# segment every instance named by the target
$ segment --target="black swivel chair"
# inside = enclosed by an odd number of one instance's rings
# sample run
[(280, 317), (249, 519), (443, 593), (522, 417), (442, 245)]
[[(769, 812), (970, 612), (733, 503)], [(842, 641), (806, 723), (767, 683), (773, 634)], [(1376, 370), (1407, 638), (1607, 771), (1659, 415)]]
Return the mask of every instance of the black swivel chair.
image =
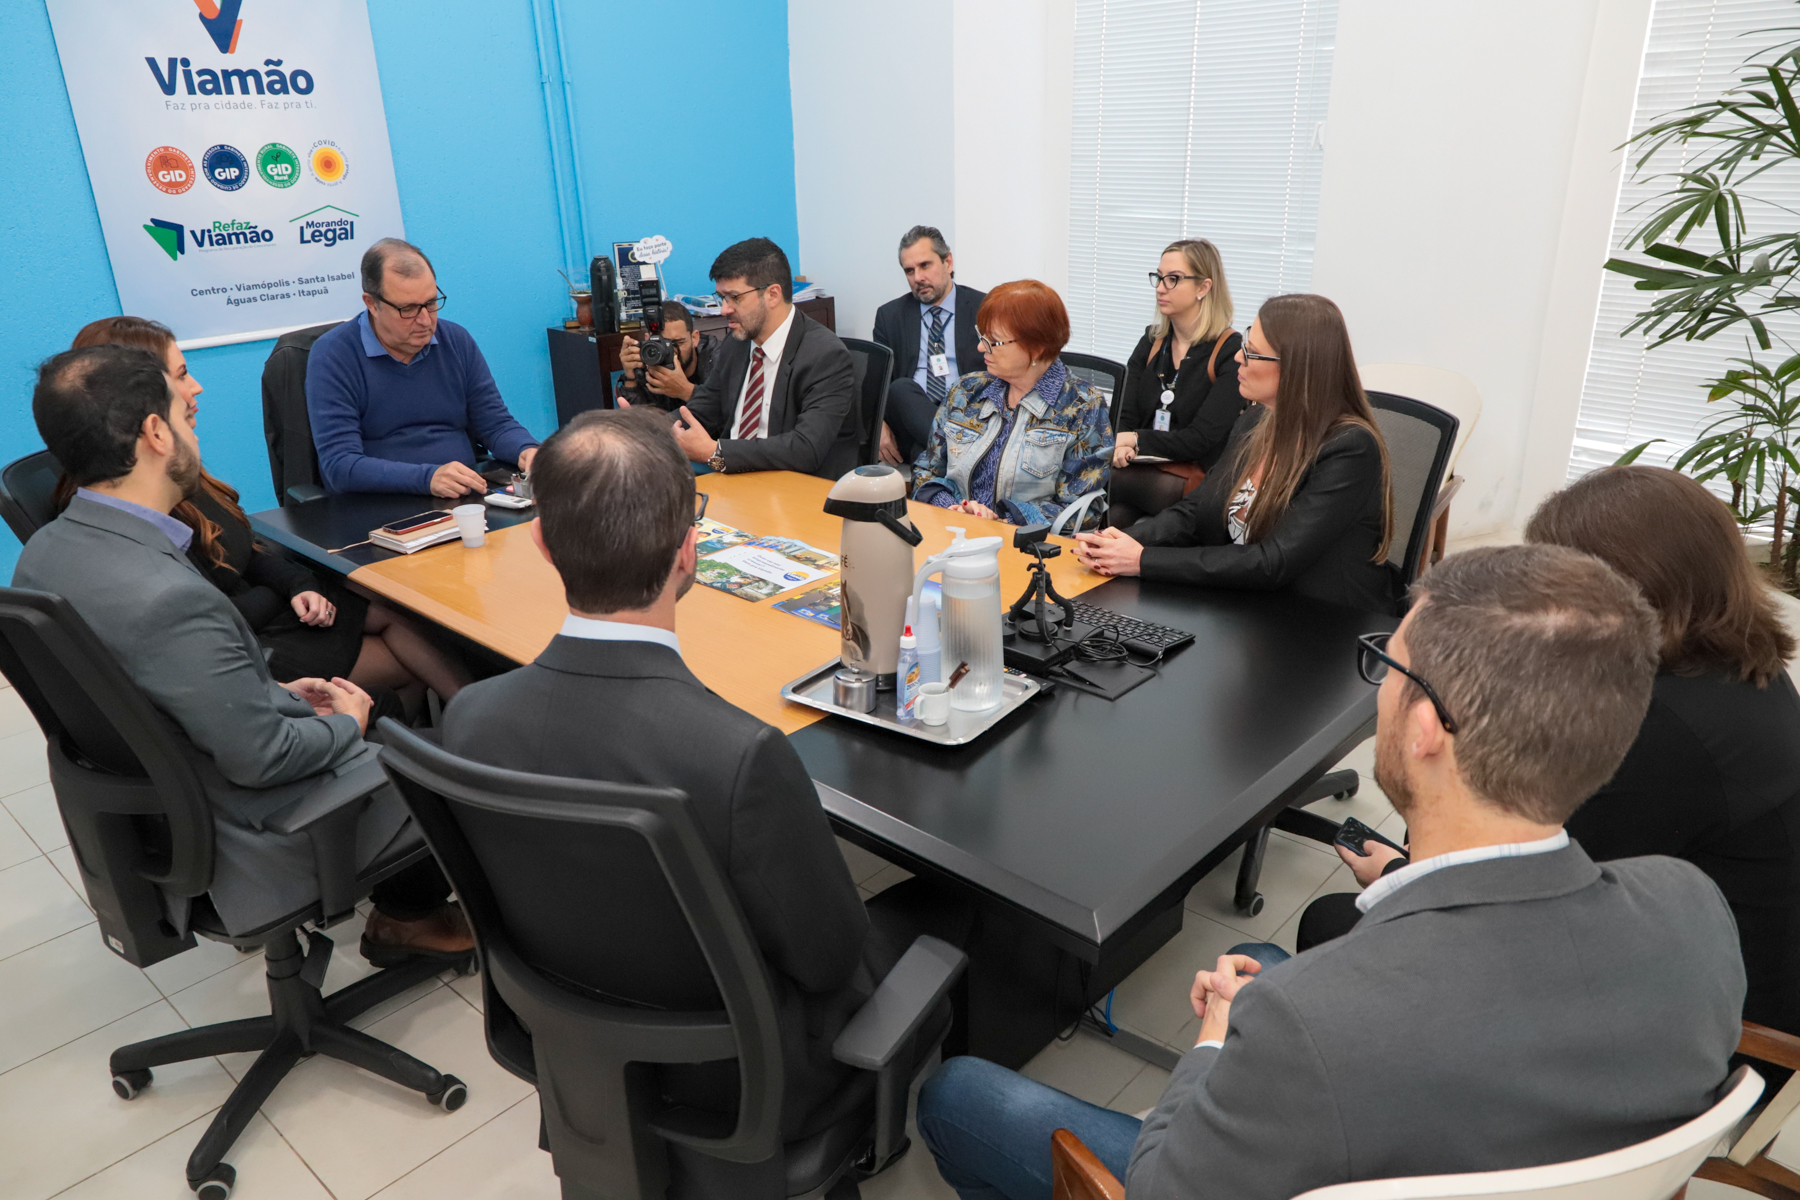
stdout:
[(859, 465), (869, 465), (879, 461), (880, 442), (892, 366), (892, 351), (881, 343), (855, 338), (842, 338), (843, 343), (850, 351), (856, 366), (857, 393), (859, 402)]
[(23, 545), (40, 528), (55, 518), (54, 490), (61, 473), (61, 466), (48, 450), (42, 450), (17, 459), (0, 469), (0, 515)]
[(1110, 425), (1116, 426), (1119, 407), (1123, 398), (1126, 370), (1123, 364), (1098, 356), (1064, 351), (1060, 357), (1066, 368), (1079, 381), (1091, 384), (1100, 390), (1107, 399)]
[[(1454, 415), (1413, 399), (1372, 391), (1367, 395), (1389, 456), (1393, 537), (1387, 560), (1398, 574), (1403, 587), (1409, 587), (1424, 569), (1433, 546), (1433, 528), (1450, 500), (1450, 489), (1441, 489), (1459, 424)], [(1357, 791), (1357, 772), (1342, 769), (1324, 775), (1246, 842), (1234, 898), (1239, 909), (1253, 916), (1262, 910), (1263, 899), (1256, 889), (1271, 827), (1332, 845), (1340, 824), (1303, 810), (1302, 806), (1331, 795), (1345, 801)]]
[(280, 336), (266, 361), (262, 375), (263, 420), (274, 492), (280, 505), (305, 502), (325, 495), (306, 405), (305, 382), (309, 352), (318, 338), (337, 325), (338, 321), (288, 332)]
[[(769, 977), (746, 921), (679, 791), (525, 774), (461, 760), (390, 720), (382, 722), (382, 760), (454, 886), (474, 929), (483, 968), (484, 1009), (490, 1051), (500, 1064), (539, 1089), (544, 1137), (567, 1200), (663, 1200), (673, 1167), (687, 1194), (742, 1198), (753, 1190), (718, 1164), (778, 1163), (781, 1172), (757, 1176), (770, 1195), (856, 1197), (856, 1178), (880, 1171), (907, 1149), (904, 1128), (909, 1083), (940, 1046), (949, 1023), (946, 995), (966, 964), (964, 954), (934, 937), (919, 937), (846, 1027), (832, 1048), (838, 1061), (860, 1069), (839, 1099), (847, 1115), (809, 1139), (781, 1144), (784, 1061)], [(585, 982), (610, 939), (654, 919), (658, 929), (680, 913), (692, 939), (669, 947), (654, 987), (694, 996), (688, 1011), (629, 1005)], [(740, 1103), (735, 1118), (670, 1106), (657, 1085), (657, 1064), (714, 1062), (735, 1059)]]
[[(322, 899), (248, 934), (229, 934), (206, 896), (213, 874), (214, 821), (193, 757), (68, 602), (48, 593), (0, 587), (0, 669), (24, 699), (46, 736), (52, 787), (102, 938), (116, 954), (140, 968), (194, 947), (194, 933), (243, 948), (264, 947), (272, 1015), (191, 1029), (119, 1048), (111, 1054), (112, 1087), (122, 1099), (132, 1100), (150, 1086), (155, 1066), (234, 1052), (262, 1052), (215, 1116), (188, 1161), (187, 1181), (203, 1200), (228, 1200), (236, 1172), (222, 1160), (244, 1127), (290, 1069), (307, 1055), (325, 1053), (417, 1091), (448, 1112), (460, 1107), (468, 1093), (463, 1083), (347, 1025), (351, 1019), (445, 969), (443, 961), (427, 959), (383, 970), (326, 997), (320, 992), (334, 943), (317, 930), (305, 930), (306, 950), (299, 943), (302, 925), (328, 926), (353, 914), (355, 904), (380, 880), (425, 858), (429, 850), (418, 840), (358, 872), (354, 865), (356, 824), (363, 798), (386, 782), (377, 766), (325, 782), (266, 822), (278, 834), (307, 833), (313, 845)], [(186, 929), (177, 930), (175, 914), (186, 908)]]

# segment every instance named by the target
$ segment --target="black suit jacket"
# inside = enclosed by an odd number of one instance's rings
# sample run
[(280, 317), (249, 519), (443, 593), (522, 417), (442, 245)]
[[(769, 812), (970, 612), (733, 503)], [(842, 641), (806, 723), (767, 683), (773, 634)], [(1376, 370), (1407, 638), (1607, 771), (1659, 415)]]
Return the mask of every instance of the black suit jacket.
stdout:
[(1656, 854), (1683, 858), (1707, 873), (1722, 890), (1736, 920), (1748, 985), (1743, 1014), (1745, 1019), (1800, 1035), (1800, 696), (1785, 672), (1761, 688), (1721, 671), (1692, 677), (1663, 672), (1656, 679), (1651, 703), (1638, 735), (1612, 780), (1587, 801), (1565, 827), (1597, 861)]
[(1299, 484), (1284, 515), (1262, 541), (1239, 546), (1230, 541), (1225, 514), (1244, 441), (1268, 410), (1253, 404), (1240, 417), (1218, 465), (1191, 494), (1165, 511), (1137, 522), (1125, 532), (1144, 545), (1139, 573), (1144, 577), (1205, 586), (1291, 591), (1301, 595), (1370, 612), (1397, 613), (1399, 600), (1398, 576), (1387, 563), (1371, 561), (1382, 537), (1383, 499), (1380, 449), (1374, 436), (1361, 427), (1349, 427), (1329, 436)]
[[(834, 1038), (874, 988), (876, 951), (870, 944), (870, 923), (804, 766), (784, 735), (708, 691), (670, 648), (650, 643), (596, 641), (557, 636), (533, 664), (465, 687), (445, 712), (443, 743), (449, 751), (474, 761), (540, 774), (682, 789), (688, 796), (699, 828), (736, 894), (771, 972), (785, 1052), (784, 1131), (789, 1138), (807, 1135), (836, 1118), (838, 1106), (826, 1103), (850, 1075), (830, 1054)], [(637, 1003), (680, 1009), (721, 1003), (684, 921), (671, 908), (621, 896), (601, 908), (628, 911), (632, 919), (580, 935), (592, 940), (591, 953), (553, 968), (576, 987)], [(720, 1112), (736, 1109), (736, 1063), (665, 1070), (665, 1091), (682, 1102)], [(604, 863), (595, 863), (594, 888), (603, 893), (610, 879)]]
[(753, 342), (727, 337), (710, 363), (706, 380), (696, 387), (687, 405), (713, 438), (720, 439), (720, 452), (729, 473), (769, 470), (793, 470), (835, 480), (858, 464), (855, 366), (848, 350), (832, 331), (796, 310), (775, 378), (766, 390), (768, 437), (759, 439), (725, 439), (736, 419), (739, 399), (750, 363)]
[[(894, 356), (891, 379), (912, 378), (917, 366), (921, 339), (921, 305), (916, 296), (910, 293), (882, 305), (875, 316), (872, 340), (893, 350)], [(983, 368), (983, 360), (977, 348), (976, 316), (987, 293), (957, 283), (955, 287), (955, 342), (957, 354), (957, 374), (964, 375)]]

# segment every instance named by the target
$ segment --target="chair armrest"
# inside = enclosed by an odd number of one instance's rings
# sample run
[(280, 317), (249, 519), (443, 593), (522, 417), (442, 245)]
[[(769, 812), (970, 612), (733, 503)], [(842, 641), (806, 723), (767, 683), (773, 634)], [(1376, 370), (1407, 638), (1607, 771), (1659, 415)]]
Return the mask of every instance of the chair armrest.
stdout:
[(966, 955), (938, 938), (920, 935), (837, 1037), (832, 1047), (835, 1060), (860, 1069), (878, 1071), (886, 1067), (941, 1001), (967, 964)]
[(278, 833), (287, 834), (306, 832), (320, 821), (344, 809), (346, 805), (369, 795), (387, 785), (388, 781), (378, 762), (373, 760), (349, 772), (323, 781), (299, 799), (278, 811), (265, 821), (265, 826)]
[(287, 500), (295, 504), (304, 504), (323, 498), (326, 494), (323, 488), (317, 485), (309, 484), (295, 484), (286, 489)]
[(1457, 475), (1452, 475), (1444, 481), (1434, 501), (1431, 520), (1435, 521), (1443, 515), (1449, 509), (1451, 501), (1459, 491), (1464, 482), (1464, 477)]
[(1097, 502), (1105, 498), (1105, 488), (1100, 488), (1090, 492), (1067, 505), (1058, 515), (1049, 531), (1051, 536), (1062, 536), (1069, 533), (1071, 529), (1078, 530), (1086, 518), (1087, 511)]
[(1738, 1052), (1743, 1055), (1794, 1070), (1800, 1070), (1800, 1037), (1745, 1020), (1743, 1026)]
[(1053, 1200), (1125, 1200), (1125, 1187), (1077, 1136), (1067, 1129), (1056, 1129), (1052, 1136)]

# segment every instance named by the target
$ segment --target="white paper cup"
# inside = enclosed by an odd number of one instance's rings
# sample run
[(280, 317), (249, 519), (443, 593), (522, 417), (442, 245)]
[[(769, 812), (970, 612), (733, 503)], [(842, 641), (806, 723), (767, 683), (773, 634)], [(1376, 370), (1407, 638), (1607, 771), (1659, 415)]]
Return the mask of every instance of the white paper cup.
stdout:
[(484, 503), (460, 505), (451, 510), (465, 547), (480, 547), (485, 543), (486, 521), (486, 508)]
[(921, 686), (915, 701), (914, 710), (919, 720), (926, 725), (938, 726), (946, 723), (950, 709), (949, 687), (942, 683), (929, 683)]

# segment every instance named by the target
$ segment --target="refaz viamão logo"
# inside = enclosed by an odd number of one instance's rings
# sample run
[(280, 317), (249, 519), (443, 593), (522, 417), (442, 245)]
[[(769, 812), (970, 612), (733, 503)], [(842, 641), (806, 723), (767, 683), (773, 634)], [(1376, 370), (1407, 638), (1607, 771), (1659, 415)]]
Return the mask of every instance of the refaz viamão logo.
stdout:
[(224, 250), (269, 244), (275, 241), (275, 230), (260, 227), (253, 222), (237, 220), (215, 220), (207, 226), (186, 229), (178, 223), (153, 218), (144, 228), (174, 261), (186, 251), (186, 243), (190, 241), (197, 250)]
[(168, 255), (172, 261), (178, 259), (186, 250), (184, 225), (174, 222), (153, 218), (143, 228)]

